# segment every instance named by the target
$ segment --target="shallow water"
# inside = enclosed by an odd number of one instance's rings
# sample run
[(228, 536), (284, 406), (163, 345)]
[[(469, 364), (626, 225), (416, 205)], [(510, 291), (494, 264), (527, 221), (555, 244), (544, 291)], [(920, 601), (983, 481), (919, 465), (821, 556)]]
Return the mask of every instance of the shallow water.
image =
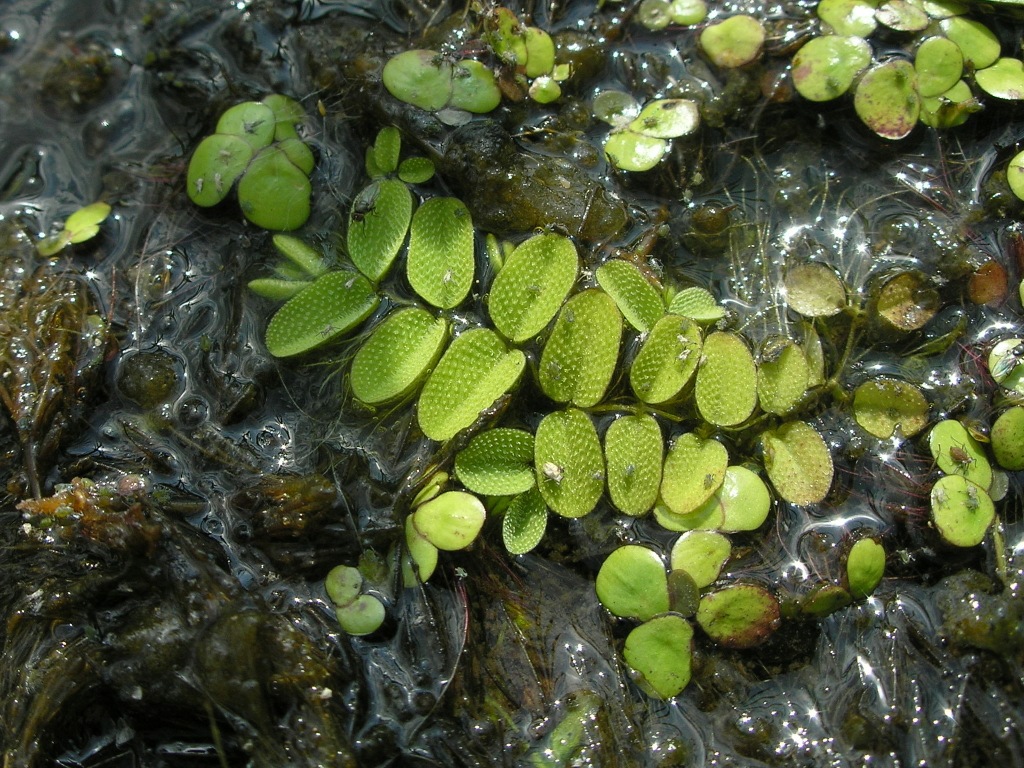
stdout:
[[(107, 2), (97, 9), (68, 1), (11, 3), (0, 17), (0, 176), (4, 285), (16, 286), (35, 269), (83, 285), (109, 336), (77, 379), (82, 394), (60, 404), (72, 414), (39, 478), (43, 495), (79, 476), (117, 489), (81, 513), (28, 518), (14, 506), (32, 493), (17, 424), (4, 419), (2, 535), (5, 670), (0, 680), (5, 765), (429, 765), (948, 766), (1024, 763), (1020, 585), (1021, 473), (1009, 473), (1007, 495), (998, 503), (1008, 563), (992, 535), (977, 549), (944, 549), (927, 527), (927, 495), (936, 475), (923, 440), (876, 440), (857, 428), (845, 403), (822, 396), (801, 415), (824, 435), (837, 470), (827, 501), (802, 508), (777, 499), (763, 528), (737, 537), (725, 577), (769, 584), (791, 609), (819, 580), (839, 578), (839, 551), (853, 530), (878, 534), (889, 552), (885, 578), (872, 597), (820, 619), (790, 615), (764, 646), (739, 652), (698, 640), (691, 686), (668, 703), (649, 698), (632, 682), (619, 653), (631, 625), (604, 612), (592, 587), (600, 563), (619, 543), (642, 543), (667, 551), (674, 537), (651, 521), (617, 515), (606, 500), (583, 520), (551, 519), (545, 543), (532, 554), (510, 557), (493, 522), (471, 551), (447, 554), (429, 584), (405, 590), (383, 576), (374, 589), (389, 609), (384, 628), (366, 638), (349, 638), (337, 625), (322, 585), (329, 568), (344, 562), (387, 574), (413, 492), (432, 470), (449, 466), (453, 453), (420, 436), (410, 404), (373, 414), (354, 401), (345, 381), (352, 340), (298, 362), (271, 358), (262, 339), (273, 305), (245, 288), (275, 255), (267, 233), (246, 223), (232, 204), (200, 211), (184, 195), (186, 158), (227, 106), (277, 90), (301, 100), (308, 114), (303, 134), (317, 155), (313, 216), (300, 234), (341, 264), (348, 203), (363, 184), (362, 155), (392, 104), (353, 75), (446, 14), (418, 4)], [(701, 92), (722, 116), (699, 145), (684, 140), (662, 169), (640, 178), (610, 172), (591, 142), (600, 130), (571, 111), (519, 106), (501, 116), (521, 146), (545, 155), (598, 159), (586, 176), (626, 202), (631, 224), (593, 242), (580, 241), (587, 269), (666, 223), (644, 263), (667, 282), (704, 285), (731, 311), (726, 323), (754, 345), (777, 334), (803, 338), (805, 322), (785, 308), (782, 281), (786, 263), (811, 256), (835, 267), (856, 297), (869, 297), (874, 276), (914, 267), (930, 277), (942, 306), (923, 330), (902, 335), (871, 328), (856, 338), (836, 379), (845, 392), (880, 373), (917, 382), (931, 404), (930, 423), (949, 416), (987, 426), (1007, 398), (986, 374), (985, 351), (992, 341), (1021, 331), (1018, 204), (997, 207), (985, 185), (1021, 137), (1019, 109), (999, 104), (942, 138), (920, 128), (907, 141), (884, 145), (855, 124), (849, 105), (822, 108), (721, 95), (736, 82), (700, 60), (692, 31), (652, 34), (622, 22), (623, 11), (578, 3), (532, 9), (539, 25), (606, 36), (613, 55), (576, 97), (614, 86), (650, 95), (675, 81), (678, 94)], [(44, 263), (30, 245), (80, 206), (98, 198), (114, 206), (98, 237)], [(963, 288), (970, 272), (989, 258), (1007, 267), (1011, 294), (997, 308), (972, 304)], [(534, 428), (551, 404), (527, 381), (501, 422)], [(478, 289), (454, 317), (461, 329), (485, 322), (488, 271), (481, 254)], [(436, 157), (442, 141), (399, 108), (407, 142)], [(721, 233), (694, 232), (693, 215), (709, 202), (730, 209)], [(851, 329), (841, 322), (818, 324), (829, 361), (838, 362)], [(371, 326), (394, 304), (417, 300), (404, 278), (391, 277)], [(721, 431), (732, 454), (757, 459), (750, 433)], [(767, 17), (804, 19), (807, 6), (754, 9)], [(573, 129), (583, 138), (567, 148), (551, 138)], [(693, 422), (692, 406), (673, 417)]]

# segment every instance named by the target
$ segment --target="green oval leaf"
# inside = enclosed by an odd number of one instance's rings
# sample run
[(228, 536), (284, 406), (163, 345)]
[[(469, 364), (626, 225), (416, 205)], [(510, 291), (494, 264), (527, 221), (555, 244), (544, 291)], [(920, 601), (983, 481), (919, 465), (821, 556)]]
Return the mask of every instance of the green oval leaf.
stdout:
[(958, 45), (963, 54), (965, 65), (973, 66), (977, 70), (983, 69), (995, 63), (1001, 53), (1001, 45), (997, 36), (987, 27), (979, 21), (958, 15), (939, 21), (939, 28), (946, 37)]
[(266, 332), (266, 345), (270, 353), (277, 357), (287, 357), (305, 352), (344, 334), (364, 320), (377, 306), (379, 299), (371, 284), (363, 277), (352, 271), (338, 271), (325, 274), (284, 304), (271, 319)]
[(527, 77), (534, 78), (548, 74), (552, 71), (555, 63), (555, 46), (551, 37), (547, 32), (535, 27), (527, 27), (524, 31), (524, 41), (526, 54), (525, 73)]
[(846, 579), (851, 595), (855, 598), (864, 598), (871, 594), (880, 582), (884, 574), (886, 555), (885, 550), (881, 543), (870, 537), (865, 537), (854, 542), (847, 553), (845, 565)]
[(607, 138), (604, 146), (605, 152), (615, 168), (626, 171), (641, 172), (649, 170), (658, 164), (670, 147), (669, 140), (641, 135), (630, 130), (625, 130), (620, 132), (610, 134)]
[(703, 439), (692, 433), (685, 433), (676, 439), (669, 451), (665, 461), (661, 490), (661, 497), (670, 512), (676, 515), (686, 515), (696, 510), (714, 495), (723, 482), (728, 464), (728, 452), (722, 444), (713, 439)]
[(879, 4), (879, 0), (821, 0), (816, 9), (818, 17), (837, 35), (845, 35), (867, 37), (874, 31), (877, 25), (875, 18), (875, 10)]
[(991, 96), (1006, 100), (1019, 100), (1024, 99), (1024, 63), (1020, 59), (1004, 57), (997, 60), (992, 66), (982, 69), (978, 69), (975, 73), (975, 79), (979, 87)]
[(636, 545), (625, 545), (611, 552), (602, 565), (597, 575), (595, 584), (597, 595), (603, 606), (616, 616), (644, 621), (669, 610), (668, 580), (665, 565), (660, 556), (649, 548)]
[(921, 98), (917, 90), (917, 75), (911, 63), (901, 59), (895, 59), (874, 66), (864, 74), (857, 85), (854, 100), (855, 109), (862, 122), (878, 135), (889, 140), (900, 140), (910, 134), (917, 122), (921, 111)]
[(373, 181), (356, 195), (350, 212), (347, 236), (347, 244), (349, 255), (356, 267), (373, 282), (377, 282), (385, 275), (402, 246), (411, 221), (413, 202), (411, 193), (404, 183), (396, 179), (379, 179)]
[(646, 514), (656, 502), (661, 484), (663, 456), (663, 440), (660, 427), (652, 415), (624, 415), (610, 424), (604, 437), (608, 491), (613, 504), (623, 513), (635, 516)]
[(760, 54), (766, 35), (763, 25), (752, 16), (740, 14), (708, 26), (700, 33), (700, 45), (704, 52), (716, 66), (727, 68), (741, 67), (754, 61)]
[(480, 532), (486, 518), (486, 510), (480, 500), (474, 495), (460, 491), (448, 491), (420, 505), (413, 513), (413, 523), (417, 531), (439, 550), (450, 551), (464, 549), (474, 541)]
[(946, 92), (959, 82), (963, 73), (963, 55), (958, 45), (946, 37), (934, 36), (924, 40), (916, 51), (914, 65), (918, 75), (918, 89), (922, 97), (934, 97)]
[(795, 266), (787, 270), (784, 279), (786, 302), (789, 307), (805, 317), (831, 317), (842, 311), (848, 305), (845, 285), (836, 270), (825, 264), (818, 262), (807, 262)]
[(992, 427), (990, 438), (994, 456), (998, 464), (1004, 469), (1014, 471), (1024, 470), (1024, 407), (1016, 406), (1010, 408), (998, 417)]
[(795, 408), (800, 402), (808, 386), (810, 372), (806, 356), (798, 345), (788, 340), (773, 339), (767, 341), (762, 349), (760, 366), (758, 366), (757, 393), (760, 406), (765, 412), (780, 415), (787, 413)]
[(419, 533), (414, 524), (414, 515), (410, 514), (406, 518), (405, 524), (406, 558), (403, 558), (403, 584), (407, 587), (412, 587), (429, 580), (436, 568), (438, 560), (438, 549), (423, 536)]
[(508, 428), (495, 428), (477, 434), (464, 449), (457, 454), (455, 461), (455, 472), (460, 482), (472, 491), (485, 495), (509, 495), (520, 494), (535, 486), (535, 476), (532, 464), (534, 453), (534, 435), (523, 430)]
[(555, 234), (541, 234), (528, 239), (516, 247), (494, 279), (489, 298), (489, 313), (497, 329), (512, 342), (521, 343), (538, 334), (552, 319), (565, 299), (577, 277), (579, 262), (575, 246), (568, 238)]
[(808, 424), (801, 422), (789, 422), (775, 429), (766, 431), (761, 437), (766, 472), (779, 495), (791, 504), (806, 505), (822, 501), (830, 489), (833, 477), (833, 461), (827, 446), (818, 432)]
[(597, 283), (612, 297), (620, 311), (631, 326), (642, 333), (646, 333), (665, 313), (665, 307), (659, 292), (633, 263), (620, 259), (611, 259), (596, 270)]
[(729, 466), (726, 470), (722, 485), (716, 492), (714, 499), (721, 507), (723, 516), (719, 529), (725, 533), (756, 530), (766, 521), (771, 508), (771, 497), (767, 487), (758, 474), (743, 466)]
[(985, 489), (990, 487), (993, 477), (992, 471), (982, 446), (959, 421), (948, 419), (936, 424), (929, 434), (928, 441), (931, 453), (939, 469), (950, 475), (960, 475)]
[(563, 306), (543, 350), (538, 373), (541, 387), (546, 395), (557, 402), (570, 402), (581, 407), (591, 407), (603, 398), (616, 367), (622, 330), (622, 319), (614, 302), (607, 294), (597, 289), (589, 289), (575, 295)]
[(708, 290), (694, 286), (680, 291), (673, 296), (669, 304), (668, 312), (690, 318), (700, 323), (713, 323), (725, 317), (725, 311)]
[(728, 586), (703, 596), (697, 611), (696, 621), (708, 636), (720, 645), (731, 648), (751, 648), (763, 642), (780, 625), (780, 613), (778, 600), (763, 586), (751, 584), (739, 584)]
[(745, 342), (737, 335), (725, 332), (715, 332), (708, 336), (704, 342), (700, 366), (697, 371), (695, 390), (697, 406), (702, 417), (710, 423), (720, 426), (734, 426), (744, 421), (752, 414), (757, 402), (757, 373), (753, 358)]
[(982, 542), (995, 517), (995, 510), (992, 500), (984, 489), (960, 475), (951, 474), (941, 477), (934, 485), (930, 494), (932, 522), (942, 538), (950, 544), (960, 547), (973, 547)]
[(351, 604), (358, 596), (362, 588), (363, 578), (357, 567), (340, 565), (333, 568), (327, 575), (325, 579), (325, 589), (330, 600), (334, 603), (336, 607), (340, 607)]
[(501, 103), (501, 93), (492, 70), (481, 62), (469, 58), (455, 64), (452, 70), (452, 91), (449, 106), (477, 114), (484, 114), (493, 110)]
[(277, 233), (272, 238), (275, 249), (301, 270), (300, 274), (304, 274), (315, 279), (326, 272), (327, 268), (322, 254), (298, 238), (283, 234)]
[(216, 126), (215, 134), (230, 135), (235, 136), (244, 141), (255, 151), (261, 150), (273, 141), (276, 123), (276, 117), (273, 110), (265, 104), (249, 101), (231, 107), (222, 114)]
[(828, 35), (811, 39), (793, 56), (792, 69), (794, 86), (801, 96), (811, 101), (822, 102), (838, 98), (849, 89), (857, 75), (871, 63), (871, 48), (863, 38), (854, 36)]
[(444, 318), (435, 318), (426, 310), (414, 307), (400, 310), (391, 315), (375, 328), (366, 342), (356, 353), (351, 369), (350, 380), (355, 396), (367, 405), (378, 405), (408, 394), (424, 377), (439, 356), (448, 334), (448, 324)]
[(386, 126), (379, 131), (372, 147), (373, 163), (378, 173), (382, 175), (393, 174), (398, 167), (401, 148), (401, 134), (396, 126)]
[(601, 496), (604, 488), (604, 465), (600, 441), (590, 417), (575, 408), (551, 413), (542, 419), (536, 431), (534, 464), (537, 476), (537, 484), (546, 503), (555, 513), (568, 518), (582, 517), (593, 510)]
[(538, 489), (534, 487), (514, 498), (505, 512), (502, 528), (503, 541), (509, 554), (516, 555), (532, 551), (542, 539), (546, 529), (548, 509)]
[(629, 131), (651, 138), (670, 139), (694, 133), (699, 124), (699, 113), (697, 103), (688, 99), (658, 99), (645, 105), (638, 116), (629, 123)]
[(430, 180), (435, 175), (435, 167), (433, 162), (425, 157), (412, 157), (404, 159), (399, 166), (398, 173), (399, 178), (404, 182), (408, 184), (421, 184)]
[(252, 161), (239, 182), (237, 191), (239, 203), (245, 217), (255, 225), (272, 230), (293, 230), (302, 226), (309, 217), (311, 188), (310, 182), (306, 174), (292, 162), (280, 148), (272, 146), (260, 151)]
[(444, 61), (439, 53), (429, 50), (410, 50), (398, 54), (389, 60), (382, 71), (382, 80), (386, 88), (395, 98), (428, 111), (437, 111), (446, 106), (451, 98), (453, 87), (453, 75), (451, 65)]
[(668, 699), (677, 695), (687, 686), (691, 678), (691, 665), (693, 630), (690, 624), (683, 617), (676, 614), (667, 613), (656, 617), (634, 628), (626, 638), (623, 651), (624, 659), (631, 669), (636, 682), (644, 691), (661, 699)]
[(730, 556), (732, 548), (729, 539), (722, 534), (715, 531), (693, 530), (682, 534), (673, 545), (670, 556), (670, 567), (674, 570), (682, 570), (690, 575), (697, 587), (702, 588), (709, 586), (718, 579), (722, 568)]
[(300, 170), (308, 176), (312, 171), (315, 166), (315, 158), (312, 151), (307, 144), (297, 138), (289, 138), (277, 143), (277, 148)]
[(386, 615), (385, 607), (378, 598), (372, 595), (360, 595), (350, 604), (336, 609), (336, 617), (342, 629), (347, 633), (354, 636), (361, 636), (372, 634), (382, 625)]
[(281, 141), (292, 138), (298, 138), (296, 126), (305, 119), (305, 111), (299, 102), (287, 96), (280, 94), (270, 94), (262, 99), (263, 104), (270, 108), (274, 116), (274, 140)]
[(698, 367), (703, 346), (701, 331), (694, 321), (682, 316), (673, 314), (664, 317), (657, 321), (641, 347), (630, 369), (630, 381), (632, 389), (640, 400), (653, 404), (664, 403), (676, 397), (691, 380)]
[(202, 207), (209, 207), (220, 203), (227, 195), (235, 182), (247, 168), (253, 157), (253, 150), (249, 144), (237, 136), (223, 135), (213, 135), (205, 138), (197, 147), (191, 158), (187, 173), (187, 192), (192, 202)]
[(886, 439), (892, 436), (898, 427), (904, 437), (911, 437), (921, 431), (927, 424), (929, 404), (918, 388), (906, 382), (886, 377), (879, 377), (864, 382), (855, 390), (853, 404), (854, 416), (858, 424), (875, 437)]
[(424, 202), (416, 211), (412, 219), (407, 260), (408, 281), (419, 296), (432, 305), (444, 309), (455, 308), (468, 294), (474, 278), (474, 230), (468, 207), (457, 198), (435, 197)]
[(425, 435), (433, 440), (444, 441), (453, 437), (460, 431), (470, 426), (489, 408), (517, 382), (525, 366), (525, 356), (518, 350), (509, 350), (493, 331), (481, 328), (467, 331), (455, 339), (427, 380), (419, 400), (418, 409), (418, 421)]

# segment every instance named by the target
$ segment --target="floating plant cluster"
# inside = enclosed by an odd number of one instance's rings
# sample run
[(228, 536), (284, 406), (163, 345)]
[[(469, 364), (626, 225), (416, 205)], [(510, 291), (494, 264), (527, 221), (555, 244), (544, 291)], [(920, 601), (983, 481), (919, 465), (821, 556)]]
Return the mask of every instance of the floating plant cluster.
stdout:
[[(904, 2), (897, 0), (881, 3), (870, 0), (823, 0), (816, 9), (825, 34), (809, 40), (793, 57), (793, 82), (799, 94), (812, 101), (824, 103), (852, 91), (857, 115), (873, 132), (887, 139), (901, 139), (908, 135), (919, 121), (934, 128), (950, 128), (964, 123), (971, 113), (981, 109), (978, 92), (1003, 100), (1016, 100), (1024, 97), (1024, 64), (1018, 59), (1002, 57), (999, 39), (986, 25), (965, 15), (969, 7), (954, 1)], [(885, 40), (877, 51), (869, 42), (876, 33)], [(892, 40), (903, 40), (902, 52), (893, 53)]]
[[(327, 591), (342, 627), (354, 634), (372, 634), (386, 618), (385, 584), (397, 578), (408, 588), (431, 578), (442, 552), (470, 547), (489, 517), (501, 516), (504, 545), (512, 556), (530, 552), (543, 541), (550, 517), (585, 518), (603, 502), (629, 518), (651, 515), (661, 529), (676, 535), (669, 547), (630, 543), (612, 551), (597, 575), (596, 594), (611, 614), (636, 623), (622, 651), (640, 686), (652, 696), (674, 697), (690, 680), (690, 651), (696, 626), (711, 643), (745, 649), (765, 641), (789, 614), (822, 617), (872, 593), (885, 571), (886, 551), (873, 532), (855, 532), (843, 549), (841, 577), (818, 581), (801, 596), (782, 594), (768, 581), (723, 575), (733, 556), (733, 536), (760, 529), (778, 501), (801, 506), (822, 503), (833, 485), (833, 454), (811, 415), (836, 396), (850, 404), (855, 422), (875, 439), (912, 438), (927, 428), (930, 405), (918, 386), (890, 375), (868, 378), (851, 393), (837, 391), (839, 370), (829, 370), (821, 341), (809, 324), (800, 339), (771, 335), (752, 348), (711, 293), (698, 286), (661, 285), (630, 258), (612, 256), (587, 275), (573, 240), (550, 231), (513, 244), (480, 235), (463, 201), (423, 192), (434, 173), (433, 163), (421, 157), (402, 157), (400, 132), (388, 126), (366, 151), (368, 182), (350, 204), (345, 251), (352, 265), (329, 268), (321, 254), (297, 238), (278, 233), (273, 242), (283, 258), (274, 276), (251, 281), (253, 291), (286, 303), (270, 318), (266, 346), (275, 357), (297, 356), (350, 334), (374, 318), (345, 355), (351, 395), (371, 410), (413, 400), (421, 433), (440, 444), (459, 438), (462, 447), (429, 478), (412, 504), (389, 568), (340, 566), (328, 576)], [(923, 273), (908, 271), (883, 275), (860, 301), (833, 268), (815, 260), (790, 265), (782, 281), (788, 308), (811, 323), (845, 314), (851, 339), (870, 321), (900, 333), (914, 331), (933, 318), (938, 304)], [(929, 446), (942, 475), (931, 489), (931, 524), (947, 545), (976, 547), (992, 527), (1002, 472), (993, 472), (979, 444), (958, 421), (946, 419), (929, 431)], [(646, 111), (693, 130), (697, 108), (687, 100), (663, 100), (639, 110), (624, 93), (604, 92), (608, 116), (618, 114), (618, 133), (654, 140)], [(1019, 445), (1023, 408), (1008, 409), (992, 449), (1006, 470), (1020, 464)], [(1009, 340), (990, 364), (1004, 386), (1012, 390), (1024, 377), (1018, 340)], [(418, 300), (396, 299), (381, 284), (398, 262)], [(499, 414), (526, 408), (534, 425), (503, 423)], [(481, 317), (469, 304), (474, 285), (487, 297)], [(519, 390), (541, 392), (529, 402), (507, 409)]]
[(542, 105), (557, 100), (561, 94), (560, 83), (570, 76), (569, 64), (556, 63), (554, 42), (548, 33), (536, 27), (521, 24), (513, 12), (503, 7), (497, 7), (485, 15), (483, 39), (492, 66), (473, 58), (453, 58), (433, 50), (409, 50), (395, 56), (385, 65), (382, 75), (383, 84), (395, 98), (428, 111), (435, 112), (445, 121), (454, 124), (464, 123), (471, 113), (487, 113), (499, 106), (503, 96), (518, 101), (527, 97)]
[(192, 155), (187, 172), (187, 193), (194, 203), (205, 208), (220, 204), (237, 184), (238, 201), (244, 215), (253, 224), (271, 230), (293, 230), (302, 226), (309, 217), (311, 188), (309, 177), (315, 162), (312, 152), (298, 134), (297, 127), (305, 112), (297, 101), (274, 93), (259, 102), (243, 102), (225, 111), (218, 121), (214, 133), (201, 141)]

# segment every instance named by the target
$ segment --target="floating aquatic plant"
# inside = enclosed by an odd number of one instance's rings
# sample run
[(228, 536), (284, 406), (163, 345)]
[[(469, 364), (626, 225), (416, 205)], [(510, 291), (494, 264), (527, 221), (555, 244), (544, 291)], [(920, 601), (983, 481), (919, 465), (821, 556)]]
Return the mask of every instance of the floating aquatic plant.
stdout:
[(352, 566), (338, 565), (330, 571), (325, 580), (325, 589), (328, 597), (334, 605), (336, 618), (343, 629), (348, 633), (355, 636), (368, 635), (376, 631), (382, 624), (385, 618), (385, 607), (379, 599), (371, 594), (363, 593), (364, 579), (359, 569)]
[(314, 157), (308, 146), (299, 139), (296, 129), (304, 114), (299, 103), (275, 93), (260, 102), (244, 102), (228, 109), (219, 119), (214, 133), (202, 140), (193, 153), (187, 172), (187, 193), (193, 202), (202, 207), (210, 207), (221, 203), (236, 185), (239, 203), (245, 217), (255, 225), (272, 230), (293, 230), (302, 226), (309, 217), (311, 189), (309, 176), (314, 166)]
[(37, 244), (36, 249), (40, 256), (46, 257), (54, 255), (69, 245), (84, 242), (92, 238), (99, 232), (99, 228), (103, 221), (109, 216), (111, 209), (110, 205), (101, 201), (82, 207), (71, 214), (66, 220), (60, 232), (42, 238)]
[[(880, 4), (863, 0), (823, 0), (816, 9), (826, 33), (805, 43), (793, 56), (793, 79), (796, 90), (806, 99), (817, 102), (831, 101), (852, 90), (856, 112), (864, 124), (881, 137), (897, 141), (909, 135), (919, 121), (936, 128), (950, 128), (960, 124), (982, 107), (964, 76), (967, 70), (973, 71), (973, 84), (984, 93), (997, 98), (1013, 100), (1024, 98), (1024, 66), (1018, 59), (1000, 58), (1001, 48), (997, 36), (981, 22), (964, 16), (965, 9), (947, 4), (919, 4), (894, 0)], [(891, 48), (885, 47), (886, 55), (876, 57), (868, 40), (879, 31), (880, 46), (889, 46), (887, 34), (907, 35), (906, 58), (891, 55)]]
[(612, 126), (612, 130), (604, 144), (605, 153), (616, 168), (627, 171), (645, 171), (655, 167), (666, 153), (671, 145), (671, 139), (691, 134), (697, 129), (700, 121), (698, 107), (695, 101), (687, 99), (661, 99), (650, 102), (642, 107), (628, 94), (617, 91), (603, 91), (595, 97), (593, 108), (596, 117)]

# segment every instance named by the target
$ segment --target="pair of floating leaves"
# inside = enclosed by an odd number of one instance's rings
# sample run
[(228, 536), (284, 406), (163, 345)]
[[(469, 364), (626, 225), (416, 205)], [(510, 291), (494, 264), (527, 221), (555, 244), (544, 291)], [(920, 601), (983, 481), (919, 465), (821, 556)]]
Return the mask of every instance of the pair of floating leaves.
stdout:
[(98, 233), (100, 224), (108, 217), (112, 209), (106, 202), (96, 202), (78, 209), (67, 218), (61, 231), (41, 239), (37, 245), (37, 251), (40, 256), (47, 257), (54, 255), (69, 245), (84, 242), (92, 238)]
[(510, 350), (493, 331), (483, 328), (466, 331), (454, 340), (426, 381), (418, 403), (418, 421), (425, 435), (433, 440), (446, 441), (474, 423), (481, 414), (489, 408), (517, 382), (525, 366), (525, 357), (521, 351), (514, 349)]
[(300, 239), (277, 232), (271, 239), (276, 249), (285, 259), (276, 265), (275, 270), (276, 277), (258, 278), (249, 282), (248, 287), (256, 294), (277, 301), (286, 301), (311, 285), (312, 281), (321, 276), (328, 270), (323, 255)]
[(429, 580), (437, 566), (439, 550), (452, 551), (466, 548), (476, 540), (486, 519), (486, 509), (477, 497), (463, 491), (449, 491), (440, 493), (440, 486), (448, 477), (441, 472), (436, 485), (429, 488), (416, 498), (419, 502), (412, 514), (407, 517), (405, 523), (406, 556), (403, 561), (403, 582), (407, 588)]
[(473, 60), (464, 60), (453, 64), (439, 52), (428, 50), (410, 50), (401, 53), (389, 60), (383, 69), (382, 78), (385, 87), (395, 98), (425, 110), (435, 112), (447, 109), (478, 113), (488, 113), (500, 104), (501, 94), (493, 74), (483, 63)]
[(594, 102), (594, 115), (614, 128), (605, 141), (605, 151), (614, 166), (624, 171), (646, 171), (656, 166), (670, 147), (670, 139), (694, 133), (699, 125), (699, 113), (697, 103), (688, 99), (663, 99), (648, 103), (641, 110), (630, 94), (618, 91), (605, 91), (598, 94)]
[(408, 157), (400, 162), (401, 150), (401, 134), (395, 126), (386, 126), (379, 131), (373, 145), (369, 146), (366, 151), (365, 164), (367, 174), (373, 179), (383, 178), (396, 173), (400, 180), (409, 184), (421, 184), (431, 179), (435, 173), (434, 163), (427, 158), (419, 156)]
[[(763, 524), (771, 510), (771, 497), (767, 487), (759, 475), (743, 466), (730, 465), (726, 467), (721, 483), (711, 496), (690, 512), (676, 515), (665, 503), (655, 507), (655, 518), (665, 529), (683, 532), (697, 530), (732, 532), (755, 530)], [(698, 472), (706, 467), (694, 467)], [(708, 476), (705, 472), (705, 483)]]
[(681, 25), (690, 26), (698, 24), (707, 17), (708, 9), (705, 0), (642, 0), (637, 13), (637, 21), (648, 29), (654, 31), (660, 30), (670, 25)]
[(329, 572), (325, 580), (325, 587), (328, 597), (334, 605), (337, 619), (342, 628), (349, 634), (357, 636), (370, 634), (380, 627), (385, 617), (385, 608), (379, 599), (372, 595), (362, 593), (364, 579), (360, 571), (356, 567), (340, 565), (334, 568)]
[(203, 139), (192, 155), (187, 172), (187, 192), (193, 203), (208, 208), (223, 201), (237, 182), (237, 193), (240, 206), (247, 219), (258, 226), (275, 230), (292, 230), (302, 226), (309, 217), (311, 188), (308, 176), (314, 168), (314, 157), (307, 145), (298, 137), (296, 126), (305, 114), (298, 103), (284, 96), (272, 95), (260, 102), (245, 102), (228, 109), (219, 119), (214, 134)]

